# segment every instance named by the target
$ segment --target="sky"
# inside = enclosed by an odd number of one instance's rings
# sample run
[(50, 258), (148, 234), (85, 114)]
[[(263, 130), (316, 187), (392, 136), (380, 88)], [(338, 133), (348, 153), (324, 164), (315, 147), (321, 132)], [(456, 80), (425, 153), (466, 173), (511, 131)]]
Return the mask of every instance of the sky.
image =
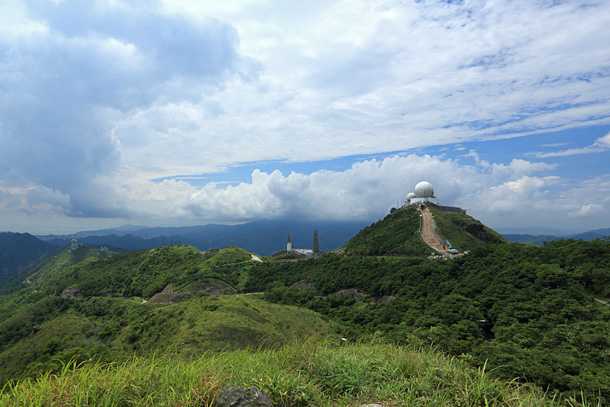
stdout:
[(606, 0), (322, 0), (298, 1), (288, 0), (3, 0), (0, 4), (0, 230), (41, 234), (65, 233), (130, 224), (153, 226), (180, 226), (213, 223), (233, 224), (258, 219), (378, 220), (403, 201), (418, 181), (431, 181), (441, 204), (464, 207), (470, 215), (497, 230), (534, 227), (578, 231), (610, 227), (610, 34), (610, 2)]

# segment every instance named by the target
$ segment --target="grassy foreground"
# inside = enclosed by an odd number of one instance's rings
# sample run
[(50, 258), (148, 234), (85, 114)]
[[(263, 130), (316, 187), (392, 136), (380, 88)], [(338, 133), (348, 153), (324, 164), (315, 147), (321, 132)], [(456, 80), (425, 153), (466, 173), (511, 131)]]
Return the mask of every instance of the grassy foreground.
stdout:
[(277, 406), (357, 406), (363, 403), (378, 403), (388, 406), (591, 406), (600, 404), (575, 399), (557, 400), (551, 398), (538, 388), (513, 382), (507, 383), (491, 378), (485, 369), (472, 369), (459, 359), (446, 356), (433, 350), (422, 350), (379, 343), (338, 344), (327, 341), (323, 343), (308, 343), (256, 351), (245, 350), (206, 355), (194, 361), (185, 361), (173, 358), (169, 355), (150, 359), (138, 357), (125, 364), (67, 364), (58, 375), (47, 374), (35, 379), (7, 385), (0, 394), (0, 406), (213, 406), (218, 395), (225, 386), (256, 386), (270, 395)]

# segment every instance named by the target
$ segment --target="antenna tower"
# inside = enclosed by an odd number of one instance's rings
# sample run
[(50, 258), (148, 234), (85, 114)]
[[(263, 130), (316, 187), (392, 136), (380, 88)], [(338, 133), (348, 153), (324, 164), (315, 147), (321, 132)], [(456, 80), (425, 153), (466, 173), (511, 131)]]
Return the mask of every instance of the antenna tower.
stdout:
[(319, 253), (319, 247), (318, 234), (318, 230), (316, 229), (314, 230), (313, 241), (313, 253), (315, 254)]

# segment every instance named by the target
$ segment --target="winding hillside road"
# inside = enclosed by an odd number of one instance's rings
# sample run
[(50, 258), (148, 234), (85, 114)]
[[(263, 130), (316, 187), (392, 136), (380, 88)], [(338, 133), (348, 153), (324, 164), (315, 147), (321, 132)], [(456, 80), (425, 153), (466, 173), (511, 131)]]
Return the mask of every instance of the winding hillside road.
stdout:
[(428, 207), (424, 206), (420, 206), (419, 209), (422, 219), (422, 226), (420, 235), (423, 241), (430, 247), (434, 250), (443, 254), (449, 254), (447, 250), (443, 248), (442, 240), (437, 236), (435, 231), (436, 227), (435, 221), (433, 216)]

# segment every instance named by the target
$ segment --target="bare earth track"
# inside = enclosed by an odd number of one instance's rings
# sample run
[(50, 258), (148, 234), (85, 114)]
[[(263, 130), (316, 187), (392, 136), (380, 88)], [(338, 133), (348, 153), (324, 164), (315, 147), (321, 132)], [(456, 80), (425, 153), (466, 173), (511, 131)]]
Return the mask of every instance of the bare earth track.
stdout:
[(436, 251), (445, 255), (449, 255), (449, 252), (443, 247), (442, 240), (438, 236), (435, 231), (436, 227), (435, 221), (433, 216), (428, 207), (421, 205), (418, 209), (421, 215), (422, 223), (420, 234), (423, 241), (430, 247)]

